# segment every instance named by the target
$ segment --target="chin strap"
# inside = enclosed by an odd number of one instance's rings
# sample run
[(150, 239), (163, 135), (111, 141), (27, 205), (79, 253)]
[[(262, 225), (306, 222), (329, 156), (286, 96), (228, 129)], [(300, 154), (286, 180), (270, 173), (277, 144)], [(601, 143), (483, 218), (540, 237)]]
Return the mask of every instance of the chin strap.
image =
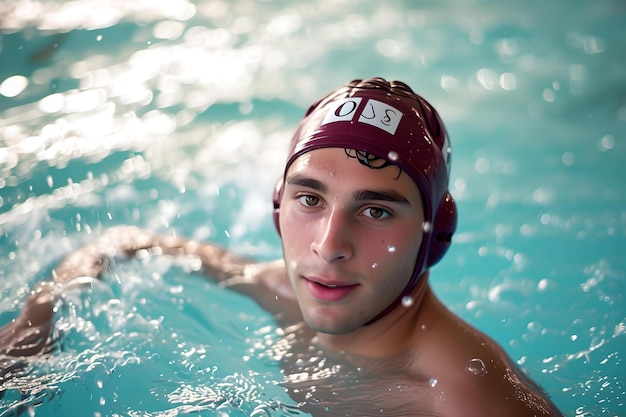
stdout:
[(429, 270), (427, 269), (418, 277), (417, 281), (410, 291), (407, 293), (406, 288), (399, 296), (399, 297), (380, 313), (364, 325), (365, 326), (369, 325), (379, 320), (397, 308), (407, 308), (415, 304), (421, 304), (428, 288), (428, 282)]

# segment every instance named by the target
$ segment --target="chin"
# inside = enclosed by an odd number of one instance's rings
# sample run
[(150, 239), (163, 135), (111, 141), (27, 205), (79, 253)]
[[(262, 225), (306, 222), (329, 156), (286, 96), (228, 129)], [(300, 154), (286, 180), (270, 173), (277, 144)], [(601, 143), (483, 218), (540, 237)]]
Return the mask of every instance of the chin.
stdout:
[(338, 322), (331, 322), (328, 320), (315, 320), (309, 317), (305, 316), (304, 322), (313, 330), (320, 333), (331, 335), (345, 335), (351, 333), (360, 328), (365, 324), (365, 322), (356, 324), (354, 323)]
[(346, 331), (342, 329), (323, 327), (313, 326), (309, 325), (315, 332), (330, 335), (338, 336), (347, 334), (351, 332), (352, 331)]

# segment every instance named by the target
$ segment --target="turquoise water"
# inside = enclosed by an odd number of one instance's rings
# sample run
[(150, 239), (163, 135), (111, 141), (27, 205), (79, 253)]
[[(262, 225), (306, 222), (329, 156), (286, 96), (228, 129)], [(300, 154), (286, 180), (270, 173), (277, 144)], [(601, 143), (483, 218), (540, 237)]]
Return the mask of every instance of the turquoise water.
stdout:
[[(47, 277), (60, 258), (112, 225), (127, 224), (218, 242), (242, 254), (269, 260), (281, 254), (270, 216), (270, 197), (291, 133), (309, 102), (348, 80), (378, 75), (407, 82), (436, 106), (446, 122), (453, 145), (452, 192), (460, 207), (459, 229), (451, 250), (430, 275), (436, 292), (452, 310), (494, 337), (549, 394), (567, 416), (626, 415), (626, 306), (626, 186), (626, 61), (625, 5), (618, 1), (566, 0), (517, 2), (469, 1), (414, 2), (410, 1), (217, 1), (86, 2), (3, 1), (0, 12), (0, 325), (14, 318), (34, 283)], [(283, 377), (269, 347), (280, 337), (272, 320), (250, 300), (218, 287), (193, 273), (194, 263), (155, 257), (119, 264), (87, 293), (69, 292), (56, 314), (61, 349), (52, 356), (26, 362), (26, 372), (3, 385), (0, 415), (211, 415), (293, 415), (295, 405), (277, 384)]]

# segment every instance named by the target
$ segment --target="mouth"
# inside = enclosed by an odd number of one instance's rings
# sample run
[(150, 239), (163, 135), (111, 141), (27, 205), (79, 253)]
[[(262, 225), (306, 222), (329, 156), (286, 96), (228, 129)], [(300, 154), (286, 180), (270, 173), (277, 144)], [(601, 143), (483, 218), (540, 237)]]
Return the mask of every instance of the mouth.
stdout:
[(360, 284), (344, 284), (335, 282), (331, 282), (315, 277), (303, 277), (307, 288), (312, 296), (320, 301), (331, 302), (335, 302), (340, 301), (348, 297)]

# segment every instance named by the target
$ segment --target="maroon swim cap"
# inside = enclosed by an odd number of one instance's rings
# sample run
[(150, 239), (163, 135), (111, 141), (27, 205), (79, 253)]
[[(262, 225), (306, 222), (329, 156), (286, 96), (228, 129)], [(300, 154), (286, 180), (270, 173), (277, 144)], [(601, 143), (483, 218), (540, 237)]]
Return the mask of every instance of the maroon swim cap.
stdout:
[[(378, 318), (397, 306), (415, 287), (422, 273), (441, 259), (447, 250), (456, 227), (456, 206), (448, 190), (451, 148), (444, 125), (436, 111), (426, 100), (414, 93), (408, 85), (398, 81), (389, 82), (381, 78), (373, 78), (365, 80), (355, 80), (324, 97), (309, 108), (293, 136), (285, 173), (293, 161), (304, 153), (317, 149), (335, 147), (365, 152), (397, 166), (417, 184), (423, 198), (425, 219), (423, 239), (412, 276), (402, 294)], [(278, 220), (284, 176), (278, 183), (274, 197), (274, 219), (279, 232)]]

